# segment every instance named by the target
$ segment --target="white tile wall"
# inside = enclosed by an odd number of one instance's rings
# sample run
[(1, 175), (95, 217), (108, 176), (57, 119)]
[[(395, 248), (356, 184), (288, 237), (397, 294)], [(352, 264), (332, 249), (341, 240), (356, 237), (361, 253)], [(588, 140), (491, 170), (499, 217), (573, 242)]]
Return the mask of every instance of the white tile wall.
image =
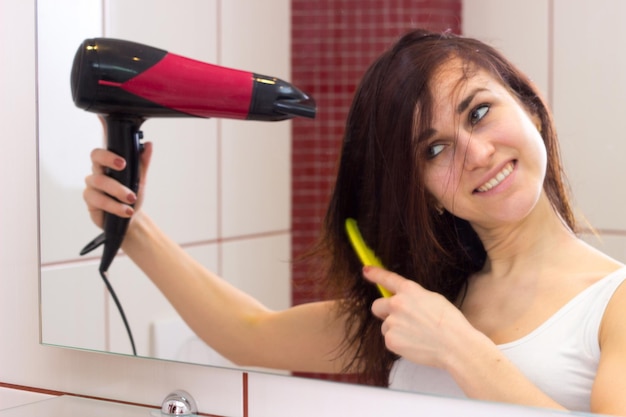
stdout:
[(222, 265), (224, 276), (232, 277), (231, 282), (238, 287), (251, 294), (257, 299), (269, 307), (278, 310), (287, 308), (291, 305), (290, 264), (290, 236), (288, 232), (278, 234), (230, 241), (223, 244)]
[(243, 69), (288, 80), (290, 75), (291, 17), (290, 1), (286, 0), (261, 1), (255, 0), (230, 0), (220, 2), (220, 14), (221, 18), (220, 31), (222, 39), (221, 53), (222, 65)]
[(546, 95), (549, 91), (550, 72), (549, 61), (550, 57), (549, 32), (549, 10), (550, 0), (503, 1), (499, 0), (463, 0), (462, 30), (465, 35), (478, 38), (503, 51), (510, 60), (522, 68)]
[(246, 124), (223, 120), (222, 130), (226, 138), (221, 143), (223, 171), (222, 184), (223, 209), (222, 216), (223, 235), (226, 237), (275, 231), (288, 231), (290, 227), (291, 190), (290, 171), (290, 122), (273, 123), (251, 122)]
[(42, 271), (41, 293), (46, 295), (41, 299), (41, 322), (42, 340), (53, 345), (81, 347), (87, 349), (99, 351), (105, 350), (108, 345), (107, 341), (106, 292), (101, 281), (96, 279), (84, 279), (93, 275), (91, 271), (98, 265), (94, 261), (89, 263), (55, 266), (51, 266)]
[(555, 75), (554, 80), (554, 108), (563, 147), (565, 164), (579, 205), (591, 224), (597, 228), (626, 230), (626, 219), (623, 208), (626, 204), (624, 157), (626, 153), (626, 142), (623, 138), (626, 109), (626, 83), (623, 78), (626, 73), (626, 29), (623, 23), (626, 12), (626, 3), (618, 1), (571, 2), (566, 0), (554, 0), (554, 40), (555, 44), (553, 62)]
[(55, 398), (52, 395), (44, 394), (17, 389), (5, 388), (0, 388), (0, 410), (21, 406), (27, 404), (52, 398)]
[(149, 45), (206, 62), (216, 63), (218, 59), (219, 39), (218, 7), (221, 2), (217, 0), (180, 0), (173, 4), (171, 0), (135, 0), (131, 1), (117, 0), (104, 0), (105, 20), (105, 32), (106, 36), (131, 40)]

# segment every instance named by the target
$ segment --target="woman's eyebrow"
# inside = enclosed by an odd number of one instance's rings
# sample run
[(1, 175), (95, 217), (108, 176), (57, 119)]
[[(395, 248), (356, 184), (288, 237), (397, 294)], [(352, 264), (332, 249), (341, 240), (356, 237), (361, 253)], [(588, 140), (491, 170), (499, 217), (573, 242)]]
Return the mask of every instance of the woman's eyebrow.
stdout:
[[(457, 114), (461, 114), (466, 110), (471, 103), (474, 98), (479, 92), (488, 91), (488, 89), (484, 87), (475, 87), (468, 95), (468, 96), (459, 103), (456, 110)], [(417, 139), (418, 143), (428, 140), (437, 134), (437, 130), (433, 128), (428, 128), (419, 135)]]
[(429, 128), (424, 131), (418, 136), (417, 140), (418, 144), (428, 140), (435, 135), (436, 135), (437, 132), (438, 131), (432, 128)]
[(474, 98), (476, 94), (482, 91), (486, 91), (488, 89), (481, 87), (477, 87), (469, 93), (469, 94), (465, 99), (461, 101), (457, 107), (457, 113), (460, 114), (464, 112), (468, 107)]

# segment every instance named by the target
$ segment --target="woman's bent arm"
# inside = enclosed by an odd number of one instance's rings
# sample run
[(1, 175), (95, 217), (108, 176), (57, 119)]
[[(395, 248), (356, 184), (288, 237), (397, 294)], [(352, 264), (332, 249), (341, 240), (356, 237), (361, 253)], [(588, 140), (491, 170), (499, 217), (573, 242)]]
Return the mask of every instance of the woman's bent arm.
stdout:
[(144, 212), (138, 212), (134, 217), (123, 244), (124, 251), (156, 285), (195, 333), (219, 353), (237, 364), (306, 372), (341, 372), (348, 361), (351, 352), (341, 350), (345, 333), (344, 322), (338, 315), (335, 301), (313, 303), (297, 306), (281, 311), (272, 311), (253, 298), (207, 270), (161, 231)]

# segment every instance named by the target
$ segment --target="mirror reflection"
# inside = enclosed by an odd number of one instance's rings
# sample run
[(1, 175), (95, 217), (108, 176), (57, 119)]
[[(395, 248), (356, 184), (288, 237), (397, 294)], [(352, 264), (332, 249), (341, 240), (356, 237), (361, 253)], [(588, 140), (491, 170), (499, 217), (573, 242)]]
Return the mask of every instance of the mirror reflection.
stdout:
[[(235, 366), (205, 345), (191, 331), (168, 302), (136, 265), (140, 265), (162, 289), (170, 285), (163, 276), (179, 275), (182, 283), (190, 275), (179, 266), (207, 267), (275, 311), (325, 297), (308, 263), (291, 265), (291, 260), (303, 254), (314, 240), (331, 191), (347, 109), (364, 69), (405, 30), (416, 25), (413, 16), (425, 16), (424, 26), (439, 32), (447, 28), (460, 33), (461, 15), (465, 34), (481, 37), (505, 49), (516, 43), (486, 30), (478, 12), (494, 5), (484, 0), (447, 4), (444, 11), (398, 11), (390, 2), (374, 10), (337, 10), (307, 9), (304, 2), (284, 2), (282, 9), (272, 11), (272, 31), (256, 31), (263, 8), (243, 11), (239, 3), (190, 3), (190, 8), (167, 9), (167, 22), (180, 22), (181, 31), (162, 31), (163, 12), (115, 1), (82, 4), (77, 28), (52, 37), (53, 7), (40, 0), (39, 12), (41, 227), (42, 263), (42, 338), (44, 343), (129, 354), (129, 345), (119, 317), (97, 274), (98, 255), (79, 259), (75, 253), (99, 232), (90, 220), (81, 197), (84, 185), (75, 172), (90, 173), (89, 151), (103, 144), (98, 118), (74, 108), (69, 93), (67, 78), (71, 58), (82, 39), (95, 36), (94, 26), (105, 36), (131, 39), (208, 62), (270, 74), (289, 80), (314, 96), (320, 107), (319, 120), (271, 124), (221, 120), (149, 121), (142, 130), (154, 148), (142, 211), (146, 211), (183, 253), (171, 246), (142, 257), (138, 248), (151, 246), (134, 233), (135, 243), (127, 247), (134, 262), (122, 254), (110, 269), (110, 278), (125, 307), (135, 335), (139, 355), (206, 364)], [(576, 171), (578, 159), (584, 157), (571, 142), (563, 142), (565, 162), (577, 197), (576, 204), (604, 236), (603, 242), (592, 241), (615, 259), (601, 256), (577, 239), (557, 259), (587, 259), (594, 273), (570, 261), (563, 275), (585, 275), (574, 285), (551, 281), (563, 298), (545, 297), (555, 292), (542, 287), (541, 309), (529, 316), (515, 315), (529, 306), (527, 297), (517, 304), (503, 301), (502, 310), (484, 311), (497, 292), (481, 291), (476, 280), (455, 283), (447, 296), (449, 307), (459, 307), (471, 324), (502, 346), (520, 337), (511, 332), (511, 323), (519, 320), (522, 336), (537, 327), (584, 288), (620, 267), (621, 218), (594, 208), (587, 184)], [(556, 43), (568, 33), (567, 21), (557, 20), (560, 2), (555, 2), (551, 11), (538, 4), (524, 6), (523, 12), (554, 19), (545, 29), (545, 38), (531, 44), (543, 46), (544, 55), (512, 49), (511, 57), (520, 66), (529, 61), (528, 72), (555, 111), (558, 126), (577, 118), (561, 92), (570, 91), (567, 78), (557, 80), (552, 72), (569, 65), (567, 49), (549, 49), (547, 39)], [(494, 96), (509, 98), (509, 108), (521, 109), (520, 121), (542, 139), (551, 126), (547, 116), (522, 100), (521, 106), (487, 74), (470, 70), (462, 87), (490, 96), (471, 108), (477, 122), (494, 110)], [(225, 340), (206, 325), (206, 319), (219, 313), (219, 303), (234, 305), (214, 286), (208, 291), (213, 302), (199, 308), (191, 301), (202, 289), (190, 283), (170, 299), (196, 331), (218, 347)], [(438, 111), (430, 122), (439, 134), (427, 136), (432, 175), (446, 175), (446, 136), (445, 110), (451, 97), (457, 97), (456, 84), (440, 83), (432, 96)], [(401, 257), (386, 247), (404, 239), (406, 248), (415, 246), (399, 229), (413, 230), (406, 222), (390, 228), (398, 218), (385, 224), (364, 225), (364, 234), (389, 266), (407, 276)], [(469, 220), (484, 243), (490, 227), (468, 212), (460, 216), (461, 202), (429, 183), (427, 175), (423, 181), (430, 197), (421, 200), (451, 223), (453, 213)], [(298, 358), (267, 359), (250, 365), (330, 373), (353, 362), (344, 359), (339, 364), (290, 366)], [(499, 171), (476, 186), (477, 192), (489, 195), (521, 166), (522, 156), (512, 157)], [(550, 236), (571, 239), (566, 226), (572, 226), (576, 214), (561, 206), (538, 225), (559, 230)], [(402, 361), (394, 366), (395, 388), (425, 391), (425, 387), (406, 384), (416, 369)], [(382, 368), (371, 371), (372, 380), (382, 386), (394, 358), (380, 347), (364, 350), (381, 359)], [(353, 333), (358, 340), (374, 340), (381, 328), (378, 319), (369, 319)], [(359, 273), (357, 260), (345, 245), (336, 247), (335, 259), (343, 258), (352, 277)], [(366, 274), (369, 279), (400, 293), (399, 283), (376, 271)], [(376, 297), (375, 288), (358, 278), (353, 294), (366, 295), (369, 304)], [(528, 203), (534, 213), (541, 204), (548, 208), (564, 198), (553, 190), (553, 194), (539, 196), (539, 206)], [(480, 265), (466, 265), (487, 283), (496, 269), (483, 270), (484, 255), (479, 254)], [(373, 312), (382, 319), (393, 313), (385, 300), (377, 301)], [(372, 217), (340, 204), (335, 216)], [(459, 66), (451, 65), (446, 79), (462, 80)], [(371, 208), (393, 220), (392, 205)], [(389, 30), (370, 25), (387, 19), (398, 24)], [(360, 39), (358, 28), (381, 43), (373, 45)], [(297, 310), (305, 318), (318, 313), (319, 306)], [(320, 340), (311, 340), (311, 350), (318, 353)], [(412, 353), (397, 348), (396, 353), (410, 359)], [(382, 196), (368, 195), (366, 207)], [(256, 35), (253, 45), (242, 26)], [(485, 321), (485, 317), (502, 317), (502, 322)], [(555, 155), (547, 154), (548, 164), (554, 164)], [(346, 186), (346, 193), (355, 192), (354, 185)], [(173, 253), (176, 259), (169, 263), (164, 260)], [(311, 34), (332, 33), (321, 39)], [(138, 29), (136, 16), (141, 16), (142, 27)], [(466, 103), (481, 99), (476, 93)], [(106, 163), (102, 153), (95, 162)], [(57, 104), (63, 96), (67, 107)], [(499, 204), (498, 211), (509, 212)]]

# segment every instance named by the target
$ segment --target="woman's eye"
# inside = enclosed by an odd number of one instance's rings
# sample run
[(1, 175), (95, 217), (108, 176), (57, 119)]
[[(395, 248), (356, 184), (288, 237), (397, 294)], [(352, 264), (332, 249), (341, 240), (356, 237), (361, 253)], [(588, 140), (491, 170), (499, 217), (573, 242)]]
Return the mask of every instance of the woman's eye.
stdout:
[(434, 144), (427, 147), (427, 155), (428, 159), (432, 159), (438, 155), (444, 150), (445, 146), (446, 145), (440, 144)]
[(470, 123), (473, 125), (477, 124), (488, 112), (489, 110), (489, 105), (485, 104), (482, 104), (477, 107), (470, 112), (469, 119)]

